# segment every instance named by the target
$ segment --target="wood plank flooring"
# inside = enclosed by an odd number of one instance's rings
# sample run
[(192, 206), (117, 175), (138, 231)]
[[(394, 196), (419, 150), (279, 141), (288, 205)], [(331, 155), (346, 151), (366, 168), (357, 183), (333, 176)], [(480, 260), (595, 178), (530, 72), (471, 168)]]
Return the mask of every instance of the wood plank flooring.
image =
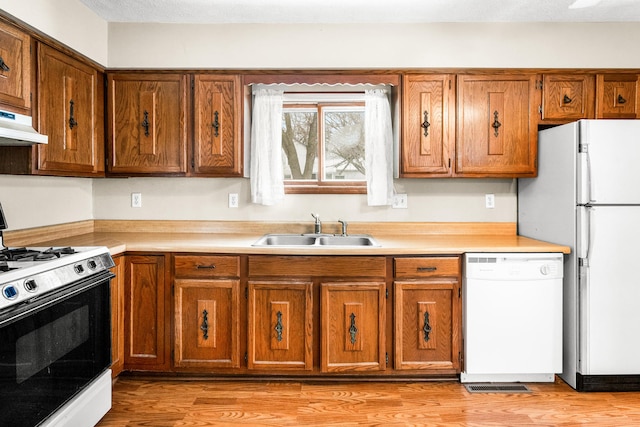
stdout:
[(640, 426), (640, 393), (634, 392), (577, 393), (561, 380), (547, 384), (527, 384), (532, 393), (470, 393), (459, 382), (333, 382), (184, 380), (125, 377), (115, 383), (113, 393), (113, 407), (97, 427), (175, 427), (247, 425), (254, 426), (508, 426)]

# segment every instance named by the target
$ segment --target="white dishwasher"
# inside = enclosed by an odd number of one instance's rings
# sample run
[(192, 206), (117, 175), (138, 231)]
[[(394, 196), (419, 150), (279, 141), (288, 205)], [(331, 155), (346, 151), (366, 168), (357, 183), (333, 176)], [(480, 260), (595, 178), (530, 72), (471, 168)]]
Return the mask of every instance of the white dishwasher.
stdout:
[(464, 366), (461, 376), (461, 382), (553, 382), (556, 374), (562, 372), (562, 309), (563, 253), (467, 253), (465, 257), (463, 276), (463, 314)]

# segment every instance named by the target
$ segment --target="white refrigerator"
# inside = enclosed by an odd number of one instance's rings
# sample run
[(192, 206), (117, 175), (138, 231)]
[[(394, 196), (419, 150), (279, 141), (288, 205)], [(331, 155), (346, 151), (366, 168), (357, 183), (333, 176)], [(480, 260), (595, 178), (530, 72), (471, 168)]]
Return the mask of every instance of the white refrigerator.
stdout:
[(564, 262), (563, 305), (563, 370), (561, 377), (574, 388), (583, 391), (609, 391), (640, 390), (640, 213), (640, 120), (581, 120), (577, 122), (539, 131), (538, 148), (538, 178), (518, 179), (518, 231), (520, 235), (569, 246), (573, 250)]

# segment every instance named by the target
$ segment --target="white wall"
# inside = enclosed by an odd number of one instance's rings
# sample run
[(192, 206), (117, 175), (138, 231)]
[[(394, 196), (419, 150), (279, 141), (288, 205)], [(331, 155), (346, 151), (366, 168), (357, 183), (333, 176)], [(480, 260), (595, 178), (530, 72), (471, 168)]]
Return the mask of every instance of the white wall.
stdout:
[[(567, 67), (640, 68), (640, 55), (620, 54), (635, 52), (640, 38), (640, 24), (531, 24), (317, 25), (254, 24), (218, 25), (134, 24), (115, 23), (105, 24), (76, 0), (0, 0), (1, 8), (95, 60), (112, 68), (275, 69), (298, 68), (316, 69), (464, 67), (473, 68), (560, 68)], [(310, 220), (309, 212), (316, 211), (328, 222), (341, 217), (349, 221), (515, 221), (517, 216), (515, 180), (396, 180), (396, 191), (409, 194), (409, 209), (368, 208), (362, 195), (288, 195), (283, 203), (274, 207), (249, 205), (249, 181), (245, 179), (168, 178), (80, 179), (0, 176), (0, 199), (13, 229), (84, 219), (165, 219)], [(227, 209), (227, 196), (229, 192), (239, 193), (241, 205), (238, 209)], [(143, 208), (130, 207), (130, 192), (142, 192)], [(485, 193), (496, 194), (496, 209), (484, 209)], [(34, 209), (35, 200), (48, 200), (46, 208)]]
[(193, 68), (396, 68), (422, 67), (537, 68), (640, 67), (640, 56), (633, 55), (640, 40), (640, 24), (634, 23), (490, 23), (396, 24), (323, 25), (319, 24), (289, 25), (283, 24), (192, 25), (109, 23), (109, 67), (119, 68), (136, 67), (159, 68), (170, 67)]
[(90, 58), (102, 65), (107, 66), (108, 24), (78, 0), (0, 0), (0, 8), (6, 12), (62, 43)]
[(17, 176), (0, 175), (0, 200), (10, 230), (14, 230), (54, 224), (58, 224), (89, 219), (93, 218), (93, 188), (91, 179), (55, 177)]

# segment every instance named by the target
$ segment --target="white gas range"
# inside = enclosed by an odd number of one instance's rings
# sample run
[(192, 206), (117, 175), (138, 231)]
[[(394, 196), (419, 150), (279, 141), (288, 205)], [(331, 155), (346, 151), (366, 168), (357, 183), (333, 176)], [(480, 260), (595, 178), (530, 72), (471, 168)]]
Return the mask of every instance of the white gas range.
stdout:
[(7, 227), (0, 205), (0, 379), (0, 401), (9, 403), (0, 412), (0, 426), (82, 427), (95, 425), (111, 407), (111, 330), (110, 281), (113, 276), (110, 269), (114, 264), (107, 247), (43, 247), (5, 248), (1, 231)]

